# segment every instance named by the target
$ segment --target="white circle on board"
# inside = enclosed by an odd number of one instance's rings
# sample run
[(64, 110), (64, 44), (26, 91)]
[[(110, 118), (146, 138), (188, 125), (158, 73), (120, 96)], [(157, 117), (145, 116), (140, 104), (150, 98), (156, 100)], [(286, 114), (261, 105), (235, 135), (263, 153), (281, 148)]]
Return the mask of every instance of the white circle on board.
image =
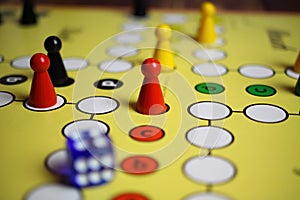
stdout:
[(30, 62), (31, 56), (23, 56), (25, 57), (20, 57), (13, 60), (11, 63), (12, 66), (19, 69), (29, 69), (30, 67)]
[(105, 123), (100, 121), (94, 120), (85, 119), (83, 120), (79, 120), (72, 122), (68, 124), (63, 128), (62, 132), (65, 137), (74, 139), (75, 140), (80, 137), (79, 133), (80, 133), (87, 130), (93, 130), (93, 133), (95, 133), (95, 129), (99, 135), (102, 134), (108, 134), (109, 132), (109, 126)]
[(288, 69), (287, 67), (285, 71), (286, 75), (287, 75), (292, 78), (297, 79), (299, 78), (299, 73), (296, 73), (293, 69), (293, 67), (288, 67)]
[(272, 69), (268, 67), (263, 65), (253, 64), (248, 64), (240, 67), (238, 71), (240, 71), (238, 72), (244, 76), (251, 78), (255, 78), (259, 79), (268, 78), (272, 77), (275, 73)]
[(183, 199), (186, 200), (230, 200), (230, 198), (213, 192), (202, 192), (204, 193), (199, 193), (193, 194)]
[(129, 21), (131, 22), (124, 23), (122, 26), (122, 30), (127, 31), (129, 31), (137, 29), (142, 29), (146, 27), (145, 23), (141, 22)]
[(199, 49), (194, 52), (194, 56), (199, 59), (207, 61), (212, 61), (224, 59), (226, 57), (226, 53), (224, 51), (217, 49)]
[(214, 102), (204, 101), (202, 102), (198, 102), (193, 104), (188, 108), (191, 115), (197, 118), (207, 120), (218, 120), (226, 118), (231, 115), (231, 110), (228, 106), (218, 102)]
[(244, 114), (249, 118), (255, 121), (261, 122), (264, 123), (276, 123), (281, 122), (287, 119), (288, 117), (288, 113), (284, 109), (274, 105), (268, 104), (252, 104), (254, 105), (247, 106), (244, 110)]
[(165, 14), (162, 16), (162, 20), (164, 23), (171, 24), (181, 24), (186, 22), (186, 16), (184, 14), (168, 13), (170, 14)]
[(130, 62), (125, 60), (120, 60), (116, 59), (118, 60), (111, 60), (105, 61), (101, 63), (98, 65), (99, 69), (106, 72), (110, 72), (114, 73), (123, 72), (130, 70), (133, 66), (134, 65)]
[(13, 102), (15, 98), (14, 95), (8, 92), (0, 91), (0, 107), (2, 107), (8, 105)]
[(88, 66), (88, 61), (86, 60), (85, 59), (72, 57), (73, 58), (64, 58), (63, 61), (65, 67), (67, 71), (78, 70), (84, 68)]
[(115, 40), (120, 43), (129, 44), (133, 44), (141, 42), (143, 40), (142, 36), (136, 33), (121, 33), (123, 34), (118, 34), (120, 35), (115, 36)]
[(88, 97), (79, 101), (76, 105), (77, 109), (82, 112), (89, 114), (103, 114), (111, 112), (117, 109), (119, 105), (118, 101), (112, 98), (103, 96), (95, 96), (91, 97)]
[(65, 149), (61, 149), (52, 153), (48, 156), (47, 157), (45, 163), (46, 163), (46, 167), (53, 173), (60, 176), (69, 176), (71, 172), (70, 162), (69, 164), (68, 160), (69, 160), (67, 151)]
[(59, 95), (57, 95), (57, 103), (54, 105), (50, 107), (46, 108), (38, 108), (31, 106), (28, 104), (28, 100), (27, 99), (24, 103), (24, 107), (30, 110), (35, 111), (41, 111), (41, 112), (45, 111), (49, 111), (57, 109), (63, 106), (64, 105), (66, 100), (65, 99), (65, 98)]
[(214, 149), (221, 148), (227, 146), (232, 143), (233, 139), (233, 137), (231, 133), (227, 130), (219, 127), (211, 126), (200, 126), (192, 129), (188, 131), (186, 137), (189, 142), (194, 145), (203, 148), (210, 149)]
[(138, 53), (138, 49), (136, 47), (130, 46), (116, 46), (108, 48), (107, 53), (111, 56), (119, 58), (120, 57), (128, 57), (136, 55)]
[(225, 40), (222, 38), (218, 37), (214, 43), (210, 45), (212, 46), (219, 47), (219, 46), (223, 46), (225, 44)]
[(197, 182), (207, 184), (211, 184), (211, 185), (223, 183), (229, 181), (234, 178), (235, 174), (236, 174), (236, 170), (233, 164), (227, 160), (218, 157), (212, 156), (205, 156), (201, 157), (194, 157), (188, 160), (184, 165), (183, 171), (188, 178)]
[(203, 64), (198, 64), (194, 66), (193, 65), (192, 71), (197, 74), (204, 76), (220, 76), (225, 74), (229, 71), (228, 70), (224, 65), (212, 63), (201, 63)]
[(224, 28), (220, 25), (215, 25), (215, 30), (217, 34), (223, 34), (224, 32)]
[(26, 195), (25, 200), (40, 200), (45, 199), (54, 200), (82, 200), (82, 195), (81, 191), (73, 187), (66, 185), (55, 183), (48, 183), (35, 188)]

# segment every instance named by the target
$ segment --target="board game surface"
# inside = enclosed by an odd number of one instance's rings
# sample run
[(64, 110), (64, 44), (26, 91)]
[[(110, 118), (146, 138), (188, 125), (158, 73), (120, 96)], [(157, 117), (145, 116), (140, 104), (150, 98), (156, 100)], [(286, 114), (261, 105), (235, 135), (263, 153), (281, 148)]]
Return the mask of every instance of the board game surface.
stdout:
[[(298, 199), (300, 195), (299, 123), (300, 97), (293, 94), (298, 75), (291, 68), (297, 58), (300, 45), (300, 15), (291, 14), (241, 13), (217, 13), (216, 20), (217, 42), (212, 45), (201, 45), (193, 40), (201, 18), (198, 11), (150, 10), (147, 18), (137, 19), (130, 15), (131, 10), (106, 8), (58, 7), (36, 7), (39, 14), (38, 24), (33, 26), (22, 26), (18, 24), (21, 9), (16, 6), (3, 6), (3, 22), (0, 26), (0, 112), (1, 142), (0, 199), (34, 199), (32, 194), (41, 187), (48, 186), (58, 193), (67, 195), (62, 199), (83, 199), (88, 200), (121, 198), (130, 200), (149, 199), (186, 199), (190, 200), (217, 199)], [(108, 176), (109, 183), (80, 190), (62, 183), (63, 165), (66, 161), (66, 137), (81, 129), (91, 127), (100, 128), (110, 136), (115, 154), (115, 173)], [(63, 45), (61, 52), (70, 78), (74, 78), (74, 83), (68, 86), (55, 88), (59, 103), (49, 110), (36, 109), (27, 105), (33, 72), (29, 65), (29, 59), (36, 52), (46, 53), (43, 43), (49, 35), (56, 35), (62, 39)], [(149, 116), (135, 112), (135, 105), (143, 79), (140, 67), (145, 58), (152, 57), (156, 41), (154, 33), (156, 26), (163, 23), (169, 24), (173, 30), (171, 41), (172, 49), (175, 53), (175, 70), (163, 68), (159, 78), (164, 97), (169, 109), (165, 114)]]

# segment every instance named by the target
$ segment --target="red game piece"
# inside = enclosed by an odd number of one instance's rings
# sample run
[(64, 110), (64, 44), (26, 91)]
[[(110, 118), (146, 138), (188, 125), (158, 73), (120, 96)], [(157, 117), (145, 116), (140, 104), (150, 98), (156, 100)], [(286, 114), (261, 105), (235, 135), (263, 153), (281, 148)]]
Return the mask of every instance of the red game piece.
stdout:
[(167, 109), (161, 89), (160, 84), (158, 79), (158, 75), (159, 75), (161, 70), (161, 66), (158, 60), (154, 58), (148, 58), (143, 62), (142, 67), (142, 72), (144, 76), (144, 79), (142, 87), (140, 91), (136, 107), (136, 110), (140, 113), (150, 115), (154, 115), (164, 113)]
[(28, 103), (31, 106), (37, 108), (47, 108), (52, 106), (56, 104), (57, 102), (57, 97), (52, 83), (49, 75), (47, 71), (50, 65), (50, 61), (48, 57), (44, 54), (40, 53), (37, 53), (31, 57), (30, 63), (31, 67), (34, 71), (34, 72), (30, 93)]

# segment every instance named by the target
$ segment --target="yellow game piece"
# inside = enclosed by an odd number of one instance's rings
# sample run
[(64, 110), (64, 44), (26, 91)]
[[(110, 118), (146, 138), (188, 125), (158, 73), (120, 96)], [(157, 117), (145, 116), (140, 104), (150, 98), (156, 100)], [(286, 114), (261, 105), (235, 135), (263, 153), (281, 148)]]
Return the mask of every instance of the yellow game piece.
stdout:
[(174, 69), (175, 65), (174, 56), (174, 54), (171, 49), (170, 40), (172, 34), (172, 30), (168, 25), (164, 24), (162, 24), (157, 27), (155, 31), (155, 34), (157, 38), (156, 48), (155, 49), (153, 57), (157, 59), (161, 64), (163, 67), (167, 67), (171, 69)]
[(200, 10), (202, 18), (200, 21), (200, 25), (197, 32), (196, 39), (198, 42), (207, 44), (214, 43), (216, 40), (217, 36), (215, 30), (215, 26), (214, 17), (216, 10), (215, 6), (212, 3), (208, 2), (204, 2), (201, 6)]
[(294, 72), (299, 73), (300, 73), (300, 50), (299, 53), (293, 68)]

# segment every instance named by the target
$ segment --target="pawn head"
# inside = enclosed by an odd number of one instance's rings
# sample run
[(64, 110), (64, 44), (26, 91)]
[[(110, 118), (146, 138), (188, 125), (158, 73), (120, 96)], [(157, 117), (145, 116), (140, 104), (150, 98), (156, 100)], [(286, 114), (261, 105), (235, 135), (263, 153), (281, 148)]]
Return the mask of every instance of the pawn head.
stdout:
[(149, 58), (147, 59), (143, 62), (141, 70), (142, 70), (143, 75), (147, 78), (157, 77), (160, 73), (161, 71), (161, 67), (160, 63), (157, 59), (153, 58)]
[(36, 72), (39, 72), (48, 70), (48, 69), (50, 65), (50, 61), (47, 55), (46, 55), (42, 53), (37, 53), (33, 55), (30, 60), (30, 65), (32, 69)]
[(60, 48), (61, 50), (62, 45), (61, 40), (56, 36), (50, 36), (45, 40), (44, 45), (45, 49), (50, 53), (57, 52), (59, 52)]
[(155, 34), (158, 40), (166, 40), (170, 39), (172, 32), (172, 30), (169, 25), (163, 24), (162, 24), (158, 26), (157, 27), (155, 31)]
[(202, 4), (200, 10), (202, 14), (202, 15), (207, 16), (213, 16), (215, 14), (216, 10), (215, 5), (210, 2), (205, 2), (203, 3)]

